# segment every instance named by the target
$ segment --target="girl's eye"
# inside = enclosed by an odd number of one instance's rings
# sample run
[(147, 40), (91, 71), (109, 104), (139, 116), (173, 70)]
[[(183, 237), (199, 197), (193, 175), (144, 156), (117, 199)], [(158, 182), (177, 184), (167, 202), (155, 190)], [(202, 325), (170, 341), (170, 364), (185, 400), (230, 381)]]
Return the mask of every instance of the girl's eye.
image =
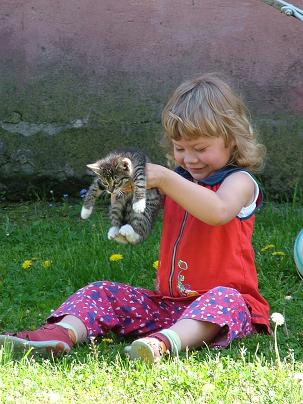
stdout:
[(185, 149), (175, 147), (175, 151), (180, 152), (181, 152)]

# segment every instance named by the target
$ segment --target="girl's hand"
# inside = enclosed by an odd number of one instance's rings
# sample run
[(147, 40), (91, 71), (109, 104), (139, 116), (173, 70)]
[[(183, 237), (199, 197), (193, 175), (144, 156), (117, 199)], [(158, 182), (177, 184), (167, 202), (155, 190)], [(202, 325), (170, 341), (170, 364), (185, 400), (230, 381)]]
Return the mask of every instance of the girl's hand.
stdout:
[(146, 174), (146, 187), (147, 189), (152, 188), (157, 188), (161, 189), (163, 184), (163, 180), (165, 176), (166, 171), (170, 171), (170, 170), (160, 165), (149, 163), (147, 163), (146, 166), (145, 170)]

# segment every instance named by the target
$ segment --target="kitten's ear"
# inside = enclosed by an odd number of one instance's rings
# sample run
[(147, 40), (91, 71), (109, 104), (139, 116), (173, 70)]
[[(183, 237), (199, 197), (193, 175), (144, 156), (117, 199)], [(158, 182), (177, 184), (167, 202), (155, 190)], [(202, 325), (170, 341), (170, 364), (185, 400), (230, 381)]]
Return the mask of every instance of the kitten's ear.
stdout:
[(99, 174), (101, 170), (99, 165), (96, 163), (92, 163), (94, 164), (88, 164), (87, 167), (91, 170), (97, 174)]
[(130, 159), (125, 157), (125, 158), (122, 159), (122, 165), (124, 170), (130, 172), (128, 173), (132, 173), (132, 163)]

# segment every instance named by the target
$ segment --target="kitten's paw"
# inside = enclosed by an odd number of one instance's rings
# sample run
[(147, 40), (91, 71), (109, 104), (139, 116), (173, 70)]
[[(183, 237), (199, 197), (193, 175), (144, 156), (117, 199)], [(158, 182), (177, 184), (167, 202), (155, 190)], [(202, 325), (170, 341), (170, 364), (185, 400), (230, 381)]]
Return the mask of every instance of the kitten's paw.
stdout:
[(146, 207), (146, 199), (144, 198), (141, 199), (133, 203), (132, 207), (135, 212), (138, 213), (143, 213)]
[(89, 208), (88, 209), (83, 206), (81, 210), (81, 218), (83, 219), (87, 219), (91, 214), (93, 210), (93, 207)]
[(131, 225), (127, 224), (120, 228), (119, 233), (126, 238), (127, 241), (131, 244), (136, 244), (140, 241), (141, 237), (140, 235), (136, 233)]
[(125, 238), (126, 237), (120, 234), (118, 234), (114, 239), (114, 241), (118, 242), (120, 244), (128, 244), (128, 240)]
[(108, 234), (108, 239), (111, 240), (116, 238), (119, 234), (119, 227), (117, 226), (113, 226), (109, 229)]

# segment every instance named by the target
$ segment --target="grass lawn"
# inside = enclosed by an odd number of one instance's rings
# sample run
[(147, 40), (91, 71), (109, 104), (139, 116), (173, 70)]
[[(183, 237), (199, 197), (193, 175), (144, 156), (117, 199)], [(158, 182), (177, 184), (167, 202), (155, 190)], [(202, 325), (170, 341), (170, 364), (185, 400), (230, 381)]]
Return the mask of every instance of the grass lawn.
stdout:
[[(234, 342), (230, 348), (221, 351), (204, 349), (198, 351), (182, 353), (179, 359), (166, 360), (159, 365), (150, 367), (142, 363), (130, 363), (122, 354), (126, 342), (111, 334), (97, 343), (77, 347), (72, 353), (60, 358), (44, 359), (27, 355), (13, 356), (8, 346), (0, 350), (0, 402), (7, 403), (73, 403), (77, 402), (140, 403), (303, 403), (303, 284), (296, 272), (293, 260), (293, 245), (295, 236), (303, 226), (303, 209), (299, 206), (266, 204), (257, 217), (254, 241), (259, 278), (260, 290), (270, 303), (272, 312), (279, 312), (285, 315), (286, 325), (278, 328), (277, 335), (280, 363), (277, 357), (272, 336), (255, 336)], [(106, 279), (152, 288), (155, 276), (153, 264), (158, 258), (161, 223), (160, 219), (146, 243), (135, 247), (124, 246), (108, 241), (106, 236), (109, 225), (104, 208), (100, 202), (90, 219), (84, 221), (79, 218), (81, 201), (49, 202), (40, 201), (35, 203), (11, 204), (1, 202), (0, 207), (0, 332), (34, 328), (41, 325), (50, 312), (59, 305), (73, 292), (92, 281)], [(108, 259), (113, 254), (123, 254), (123, 259), (114, 262)], [(28, 259), (33, 264), (26, 269), (21, 266)]]

